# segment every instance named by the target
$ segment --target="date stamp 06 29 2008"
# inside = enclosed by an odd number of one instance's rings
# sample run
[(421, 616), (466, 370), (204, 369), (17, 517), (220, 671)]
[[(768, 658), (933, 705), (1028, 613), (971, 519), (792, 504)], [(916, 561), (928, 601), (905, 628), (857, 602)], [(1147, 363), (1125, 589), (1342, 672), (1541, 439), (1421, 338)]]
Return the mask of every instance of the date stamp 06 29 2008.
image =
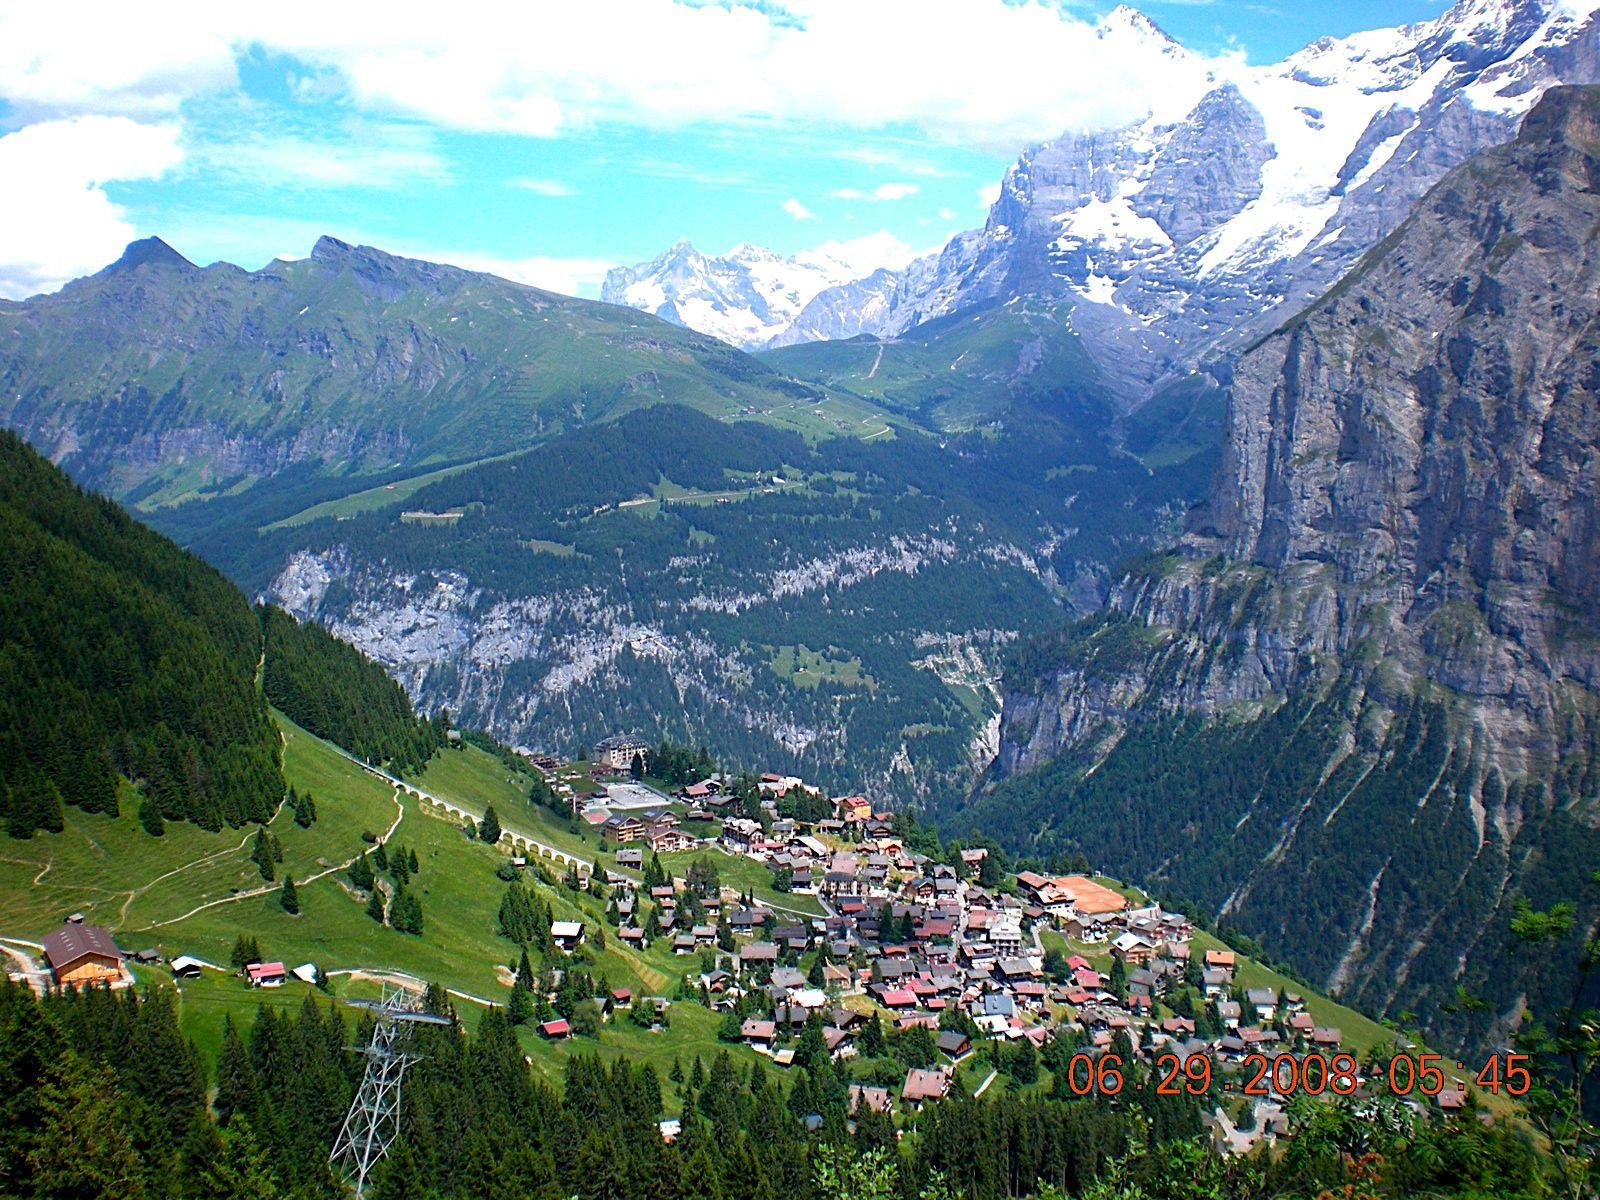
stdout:
[[(1251, 1097), (1334, 1094), (1348, 1097), (1367, 1082), (1396, 1096), (1438, 1096), (1447, 1086), (1444, 1061), (1438, 1053), (1398, 1054), (1363, 1076), (1354, 1054), (1275, 1054), (1251, 1053), (1236, 1061), (1241, 1094)], [(1215, 1061), (1204, 1053), (1181, 1056), (1169, 1052), (1156, 1057), (1156, 1094), (1202, 1096), (1212, 1091)], [(1097, 1055), (1073, 1054), (1067, 1065), (1066, 1087), (1074, 1096), (1120, 1094), (1125, 1082), (1122, 1057), (1112, 1052)], [(1474, 1076), (1474, 1082), (1490, 1094), (1525, 1095), (1532, 1085), (1526, 1055), (1511, 1053), (1491, 1057)]]

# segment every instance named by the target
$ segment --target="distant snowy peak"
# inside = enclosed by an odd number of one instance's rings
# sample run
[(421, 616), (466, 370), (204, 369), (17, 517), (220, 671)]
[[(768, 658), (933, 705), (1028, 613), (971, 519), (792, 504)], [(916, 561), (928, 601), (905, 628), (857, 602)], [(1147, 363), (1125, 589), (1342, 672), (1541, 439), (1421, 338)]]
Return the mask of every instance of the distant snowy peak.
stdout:
[(909, 263), (875, 255), (804, 254), (788, 259), (748, 245), (709, 259), (682, 242), (651, 263), (612, 272), (601, 294), (749, 348), (868, 333), (891, 336), (922, 322), (983, 304), (1031, 294), (1059, 300), (1111, 388), (1133, 404), (1166, 380), (1245, 340), (1326, 289), (1367, 250), (1397, 227), (1431, 185), (1468, 156), (1508, 138), (1545, 89), (1558, 83), (1600, 83), (1600, 0), (1461, 0), (1435, 20), (1314, 42), (1279, 63), (1259, 66), (1189, 52), (1135, 8), (1116, 7), (1096, 27), (1109, 56), (1160, 54), (1170, 67), (1143, 117), (1117, 129), (1069, 133), (1023, 152), (1008, 171), (983, 228), (959, 234), (939, 251)]
[[(882, 259), (899, 260), (904, 247), (890, 238), (887, 243), (865, 238), (858, 242), (828, 245), (787, 258), (763, 247), (740, 243), (722, 256), (704, 256), (687, 241), (680, 241), (651, 262), (610, 270), (601, 288), (602, 301), (634, 307), (750, 350), (812, 338), (792, 337), (790, 329), (819, 294), (836, 287), (851, 285), (877, 275), (891, 275), (876, 264)], [(812, 313), (811, 323), (833, 327), (821, 313)], [(865, 303), (868, 289), (850, 293)], [(881, 291), (885, 283), (880, 279), (872, 286)]]
[(1547, 86), (1600, 81), (1599, 0), (1463, 0), (1434, 21), (1316, 41), (1278, 64), (1257, 66), (1191, 55), (1135, 10), (1119, 7), (1100, 24), (1100, 36), (1154, 42), (1174, 59), (1170, 81), (1145, 119), (1117, 129), (1066, 136), (1024, 152), (1006, 175), (983, 230), (951, 241), (917, 294), (903, 294), (879, 324), (888, 333), (977, 304), (1025, 294), (1059, 295), (1071, 301), (1071, 321), (1111, 384), (1130, 402), (1319, 293), (1400, 223), (1425, 191), (1451, 167), (1489, 145), (1506, 140)]

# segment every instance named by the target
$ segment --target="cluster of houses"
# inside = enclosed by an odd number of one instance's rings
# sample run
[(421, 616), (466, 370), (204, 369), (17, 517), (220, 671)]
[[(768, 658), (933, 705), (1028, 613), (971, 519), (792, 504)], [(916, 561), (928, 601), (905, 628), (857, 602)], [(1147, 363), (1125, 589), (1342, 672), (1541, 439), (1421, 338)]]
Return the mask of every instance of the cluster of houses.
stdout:
[[(1072, 1030), (1090, 1055), (1119, 1048), (1150, 1061), (1165, 1053), (1205, 1055), (1227, 1072), (1252, 1054), (1338, 1053), (1341, 1030), (1317, 1024), (1300, 995), (1266, 987), (1240, 988), (1234, 952), (1197, 943), (1191, 920), (1154, 904), (1134, 904), (1118, 889), (1086, 876), (1023, 872), (995, 887), (982, 886), (984, 849), (965, 850), (958, 865), (934, 862), (903, 844), (890, 817), (858, 795), (832, 799), (823, 817), (810, 822), (779, 816), (778, 800), (807, 785), (795, 777), (761, 776), (762, 820), (753, 819), (717, 776), (692, 783), (677, 793), (691, 821), (713, 822), (714, 836), (691, 838), (670, 809), (606, 817), (605, 832), (618, 846), (618, 868), (640, 870), (648, 853), (708, 846), (760, 861), (772, 870), (778, 890), (818, 897), (827, 915), (809, 919), (777, 905), (741, 904), (731, 894), (703, 899), (695, 921), (679, 921), (679, 883), (652, 889), (661, 933), (681, 956), (711, 952), (715, 966), (697, 979), (714, 1008), (741, 1012), (740, 1040), (781, 1065), (792, 1063), (801, 1031), (820, 1013), (827, 1051), (839, 1061), (857, 1056), (869, 1011), (879, 1014), (891, 1032), (924, 1025), (940, 1051), (938, 1065), (908, 1070), (898, 1089), (860, 1085), (852, 1089), (852, 1104), (884, 1112), (912, 1110), (948, 1094), (956, 1067), (974, 1050), (972, 1035), (1044, 1046), (1062, 1030)], [(1215, 1145), (1222, 1152), (1243, 1153), (1284, 1133), (1283, 1096), (1249, 1100), (1249, 1115), (1222, 1108), (1206, 1117)], [(620, 938), (626, 944), (645, 945), (636, 894), (622, 889)], [(1197, 994), (1209, 1015), (1202, 1034), (1193, 1016), (1176, 1015), (1162, 1000), (1180, 990)], [(1046, 959), (1045, 930), (1061, 936), (1075, 951)], [(801, 958), (820, 949), (821, 972), (800, 970)], [(1460, 1093), (1452, 1090), (1439, 1103), (1460, 1105)]]

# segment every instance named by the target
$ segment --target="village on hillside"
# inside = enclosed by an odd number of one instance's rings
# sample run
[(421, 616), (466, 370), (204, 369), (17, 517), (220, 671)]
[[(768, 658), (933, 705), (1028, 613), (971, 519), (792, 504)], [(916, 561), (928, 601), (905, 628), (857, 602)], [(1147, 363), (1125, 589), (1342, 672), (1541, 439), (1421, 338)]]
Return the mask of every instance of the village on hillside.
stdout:
[[(819, 1024), (826, 1052), (836, 1063), (881, 1051), (882, 1034), (924, 1030), (931, 1048), (925, 1066), (908, 1068), (898, 1085), (854, 1086), (851, 1105), (908, 1113), (951, 1092), (961, 1066), (996, 1041), (1010, 1054), (1041, 1058), (1073, 1076), (1072, 1092), (1106, 1090), (1103, 1059), (1114, 1054), (1118, 1063), (1206, 1060), (1239, 1094), (1204, 1117), (1218, 1151), (1240, 1155), (1287, 1132), (1286, 1100), (1344, 1058), (1353, 1091), (1366, 1085), (1356, 1051), (1338, 1028), (1315, 1021), (1305, 996), (1286, 986), (1246, 986), (1236, 953), (1196, 930), (1193, 921), (1106, 877), (1001, 871), (984, 846), (964, 849), (940, 862), (906, 844), (905, 821), (856, 795), (830, 797), (793, 775), (761, 774), (754, 805), (736, 781), (715, 773), (654, 794), (639, 780), (654, 751), (640, 739), (618, 735), (598, 745), (587, 795), (563, 780), (557, 760), (533, 759), (578, 818), (600, 832), (618, 867), (603, 873), (617, 938), (638, 948), (666, 938), (676, 955), (701, 957), (693, 982), (708, 1005), (725, 1015), (724, 1033), (785, 1067), (803, 1059), (805, 1033)], [(649, 871), (653, 859), (707, 848), (767, 867), (778, 897), (815, 897), (821, 916), (696, 878)], [(1465, 1081), (1440, 1075), (1438, 1087), (1418, 1088), (1412, 1105), (1452, 1114), (1469, 1103)], [(1270, 1065), (1253, 1089), (1239, 1086), (1257, 1057)]]
[[(806, 1067), (819, 1053), (851, 1075), (850, 1109), (906, 1118), (958, 1089), (981, 1094), (1001, 1072), (1024, 1084), (1051, 1070), (1059, 1095), (1113, 1092), (1137, 1063), (1189, 1088), (1204, 1063), (1204, 1086), (1188, 1091), (1216, 1101), (1203, 1118), (1218, 1152), (1241, 1155), (1288, 1132), (1287, 1100), (1320, 1077), (1319, 1094), (1338, 1071), (1355, 1091), (1379, 1083), (1372, 1045), (1351, 1045), (1338, 1027), (1317, 1023), (1307, 998), (1290, 987), (1251, 985), (1234, 950), (1131, 887), (1091, 873), (1010, 872), (989, 847), (965, 847), (935, 857), (916, 849), (918, 826), (903, 814), (879, 811), (862, 795), (829, 796), (797, 777), (778, 774), (732, 777), (716, 772), (668, 783), (650, 774), (656, 751), (635, 737), (606, 738), (581, 763), (514, 751), (573, 829), (587, 830), (596, 861), (560, 854), (570, 880), (604, 904), (604, 921), (551, 917), (538, 940), (567, 964), (586, 961), (589, 946), (608, 942), (683, 964), (676, 995), (647, 996), (612, 987), (597, 1002), (602, 1021), (627, 1016), (635, 1026), (665, 1034), (671, 1002), (694, 999), (721, 1017), (719, 1039), (753, 1050), (779, 1068)], [(119, 950), (109, 932), (75, 914), (41, 944), (51, 986), (129, 986), (125, 962), (164, 962), (175, 978), (190, 979), (212, 964), (187, 954)], [(237, 961), (234, 966), (251, 989), (323, 981), (315, 963)], [(541, 975), (537, 1033), (551, 1043), (582, 1036), (577, 1022), (552, 1009), (564, 971)], [(1449, 1114), (1471, 1106), (1464, 1081), (1443, 1077), (1407, 1099), (1417, 1110)], [(495, 829), (511, 879), (550, 868), (528, 837)], [(901, 1063), (896, 1078), (847, 1072), (857, 1058)], [(469, 838), (482, 833), (481, 815), (448, 808)]]

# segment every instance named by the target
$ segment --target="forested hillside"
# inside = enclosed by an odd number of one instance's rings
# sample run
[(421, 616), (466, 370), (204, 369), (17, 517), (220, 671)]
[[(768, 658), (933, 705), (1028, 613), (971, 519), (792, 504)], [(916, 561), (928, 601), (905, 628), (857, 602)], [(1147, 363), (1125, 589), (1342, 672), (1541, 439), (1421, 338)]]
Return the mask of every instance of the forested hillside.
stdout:
[(442, 715), (433, 721), (417, 719), (403, 690), (378, 664), (313, 622), (301, 622), (277, 607), (265, 606), (260, 610), (265, 639), (264, 686), (268, 700), (301, 726), (370, 762), (388, 764), (395, 770), (420, 770), (443, 742), (448, 724)]
[(842, 437), (815, 443), (756, 422), (721, 422), (684, 407), (660, 405), (430, 484), (398, 507), (265, 530), (221, 561), (245, 586), (300, 616), (316, 618), (387, 665), (419, 701), (514, 742), (564, 751), (624, 727), (710, 747), (719, 755), (910, 800), (937, 786), (963, 789), (986, 757), (999, 663), (1016, 637), (1044, 631), (1064, 606), (1095, 604), (1107, 566), (1141, 546), (1152, 527), (1174, 522), (1184, 495), (1206, 471), (1207, 454), (1153, 469), (1105, 444), (1092, 421), (1059, 416), (1039, 402), (1018, 421), (941, 443), (912, 433), (866, 441)]
[[(1154, 1075), (1133, 1082), (1122, 1097), (1074, 1097), (1059, 1079), (1048, 1094), (991, 1089), (979, 1100), (958, 1093), (912, 1117), (918, 1134), (900, 1141), (893, 1119), (863, 1106), (851, 1119), (848, 1076), (820, 1050), (801, 1050), (792, 1084), (734, 1067), (730, 1054), (684, 1057), (664, 1076), (651, 1065), (578, 1053), (555, 1082), (535, 1076), (503, 1008), (485, 1013), (472, 1037), (444, 1027), (419, 1030), (415, 1046), (422, 1056), (406, 1077), (401, 1142), (369, 1183), (371, 1200), (582, 1197), (586, 1200), (935, 1200), (1089, 1196), (1110, 1200), (1202, 1200), (1222, 1196), (1500, 1197), (1509, 1200), (1549, 1195), (1541, 1162), (1524, 1138), (1504, 1123), (1419, 1121), (1385, 1106), (1377, 1119), (1346, 1102), (1307, 1105), (1288, 1153), (1245, 1158), (1213, 1154), (1201, 1134), (1197, 1099), (1156, 1094)], [(329, 1170), (327, 1154), (355, 1086), (350, 1023), (334, 1005), (308, 998), (295, 1014), (263, 1005), (247, 1027), (227, 1024), (213, 1078), (179, 1028), (168, 992), (35, 997), (0, 981), (0, 1055), (16, 1085), (0, 1096), (0, 1192), (17, 1197), (203, 1197), (207, 1200), (317, 1200), (349, 1194)], [(679, 1113), (677, 1135), (664, 1140), (656, 1122)], [(431, 990), (431, 1009), (447, 1012), (442, 991)], [(808, 1040), (822, 1047), (821, 1025), (813, 1024)], [(1045, 1057), (1072, 1052), (1062, 1039)]]
[[(63, 828), (63, 805), (115, 815), (120, 794), (137, 802), (142, 825), (154, 835), (169, 821), (189, 821), (207, 830), (270, 819), (284, 793), (277, 733), (267, 713), (268, 697), (306, 727), (372, 761), (419, 769), (444, 740), (445, 721), (419, 721), (402, 690), (373, 662), (315, 625), (301, 624), (279, 610), (257, 613), (238, 589), (215, 569), (134, 520), (109, 500), (82, 491), (11, 432), (0, 432), (0, 753), (0, 820), (15, 838)], [(266, 699), (257, 685), (258, 666), (264, 675)]]
[(0, 433), (0, 702), (0, 804), (8, 831), (24, 838), (36, 830), (61, 828), (63, 802), (101, 813), (116, 811), (119, 775), (140, 781), (151, 829), (165, 820), (190, 820), (208, 829), (269, 818), (284, 790), (277, 762), (277, 739), (254, 681), (261, 639), (256, 615), (239, 591), (215, 570), (134, 521), (110, 502), (80, 491), (12, 433)]

